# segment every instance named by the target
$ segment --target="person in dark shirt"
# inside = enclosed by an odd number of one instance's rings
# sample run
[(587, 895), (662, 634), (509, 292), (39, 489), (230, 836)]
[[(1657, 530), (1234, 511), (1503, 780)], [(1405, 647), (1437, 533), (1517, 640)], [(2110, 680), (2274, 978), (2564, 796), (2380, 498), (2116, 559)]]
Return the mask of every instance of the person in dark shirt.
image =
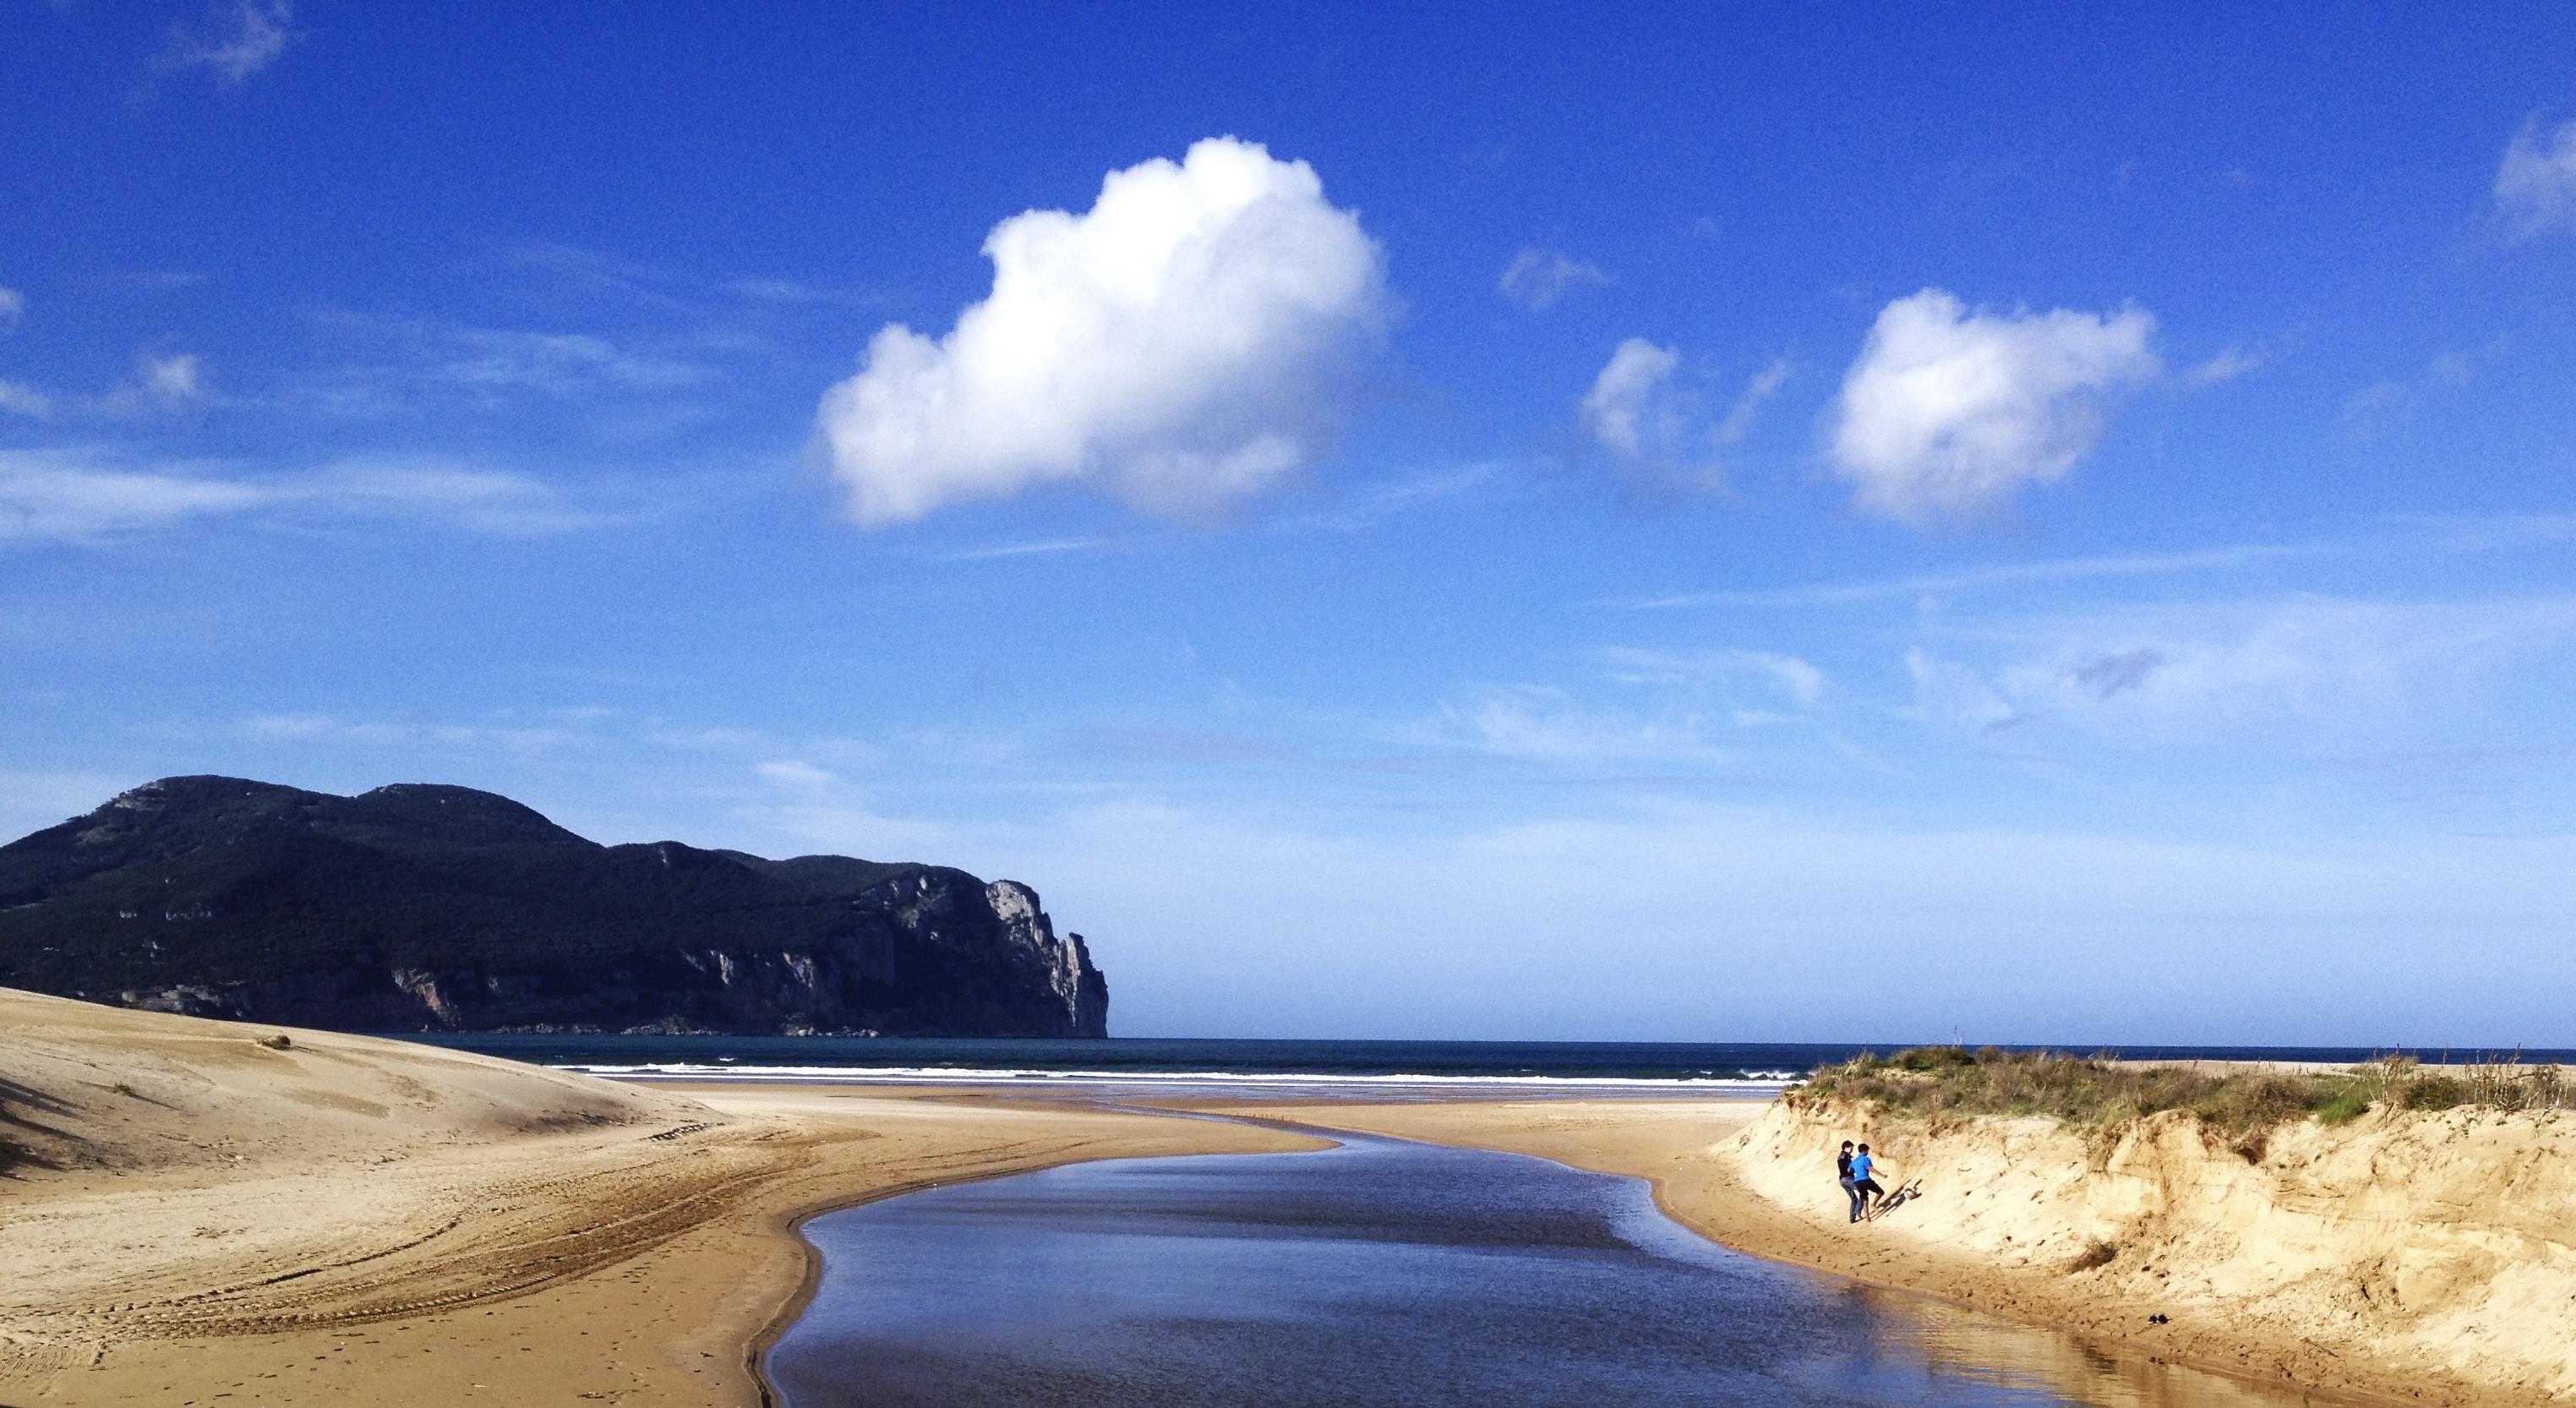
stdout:
[(1863, 1199), (1852, 1171), (1854, 1144), (1847, 1139), (1842, 1144), (1836, 1158), (1839, 1184), (1850, 1200), (1849, 1221), (1856, 1223), (1861, 1220), (1864, 1210)]

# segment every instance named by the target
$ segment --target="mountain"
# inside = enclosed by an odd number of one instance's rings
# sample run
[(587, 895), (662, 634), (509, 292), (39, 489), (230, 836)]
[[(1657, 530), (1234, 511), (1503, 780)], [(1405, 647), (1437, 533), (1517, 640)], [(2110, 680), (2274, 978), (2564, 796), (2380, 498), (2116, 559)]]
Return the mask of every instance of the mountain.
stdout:
[(404, 784), (347, 798), (232, 777), (168, 777), (117, 796), (91, 813), (0, 847), (0, 985), (162, 1011), (364, 1031), (677, 1031), (1063, 1037), (1104, 1036), (1108, 989), (1079, 935), (1058, 936), (1031, 888), (943, 867), (814, 855), (781, 861), (666, 842), (602, 847), (503, 797), (460, 787)]

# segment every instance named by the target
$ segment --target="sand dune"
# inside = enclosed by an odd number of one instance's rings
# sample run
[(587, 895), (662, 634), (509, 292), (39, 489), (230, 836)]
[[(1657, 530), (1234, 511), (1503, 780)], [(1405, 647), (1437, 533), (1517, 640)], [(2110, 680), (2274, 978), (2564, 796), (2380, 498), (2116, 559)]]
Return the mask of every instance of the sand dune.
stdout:
[(800, 1291), (808, 1253), (790, 1229), (801, 1213), (930, 1183), (1097, 1157), (1301, 1146), (1304, 1140), (1240, 1126), (1008, 1104), (961, 1092), (726, 1088), (706, 1096), (617, 1084), (394, 1041), (292, 1030), (283, 1050), (259, 1044), (277, 1030), (114, 1009), (0, 990), (0, 1126), (15, 1152), (0, 1194), (0, 1404), (317, 1404), (616, 1401), (629, 1404), (756, 1404), (748, 1351)]
[[(2045, 1120), (1960, 1120), (1940, 1129), (1744, 1102), (1578, 1102), (1245, 1108), (1322, 1125), (1524, 1152), (1653, 1181), (1668, 1212), (1714, 1239), (1747, 1251), (1944, 1298), (2246, 1376), (2442, 1405), (2576, 1403), (2576, 1123), (2561, 1115), (2455, 1112), (2368, 1120), (2338, 1129), (2294, 1124), (2274, 1136), (2259, 1166), (2204, 1144), (2182, 1116), (2160, 1116), (2108, 1152)], [(1894, 1176), (1924, 1178), (1928, 1196), (1882, 1222), (1850, 1228), (1830, 1162), (1833, 1143), (1845, 1137), (1874, 1141)], [(2077, 1271), (2077, 1259), (2098, 1242), (2116, 1250), (2105, 1266)]]
[[(1997, 1273), (2019, 1307), (2302, 1383), (2386, 1391), (2432, 1402), (2576, 1402), (2576, 1122), (2557, 1112), (2458, 1111), (2373, 1116), (2333, 1129), (2303, 1119), (2278, 1128), (2255, 1163), (2201, 1136), (2198, 1124), (2180, 1111), (2152, 1117), (2106, 1148), (2043, 1119), (1873, 1123), (1777, 1107), (1725, 1148), (1747, 1184), (1780, 1206), (1827, 1214), (1840, 1204), (1829, 1157), (1835, 1139), (1872, 1139), (1899, 1177), (1923, 1177), (1938, 1194), (1869, 1229), (1892, 1245), (1959, 1258)], [(2170, 1325), (2144, 1325), (2151, 1312), (2171, 1316)]]

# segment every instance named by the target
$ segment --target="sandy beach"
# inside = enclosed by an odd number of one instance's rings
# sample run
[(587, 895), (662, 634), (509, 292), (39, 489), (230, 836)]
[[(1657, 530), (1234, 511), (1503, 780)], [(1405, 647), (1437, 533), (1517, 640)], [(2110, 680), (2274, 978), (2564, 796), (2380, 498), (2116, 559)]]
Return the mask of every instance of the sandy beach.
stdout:
[(733, 1086), (674, 1090), (627, 1086), (393, 1041), (296, 1030), (283, 1051), (256, 1043), (276, 1030), (147, 1014), (0, 991), (1, 1127), (25, 1154), (0, 1187), (0, 1404), (346, 1405), (489, 1402), (744, 1406), (762, 1401), (749, 1356), (802, 1291), (809, 1256), (792, 1227), (805, 1214), (927, 1185), (1093, 1158), (1305, 1147), (1309, 1140), (1251, 1126), (1005, 1102), (975, 1091)]
[[(815, 1264), (795, 1225), (808, 1214), (931, 1185), (1092, 1159), (1313, 1148), (1318, 1141), (1279, 1122), (1518, 1152), (1649, 1181), (1670, 1216), (1736, 1249), (2258, 1379), (2459, 1405), (2568, 1400), (2571, 1277), (2562, 1129), (2554, 1116), (2459, 1115), (2279, 1136), (2261, 1168), (2151, 1126), (2100, 1165), (2072, 1134), (2031, 1121), (1875, 1131), (1894, 1166), (1940, 1185), (1912, 1217), (1860, 1230), (1844, 1225), (1821, 1125), (1766, 1099), (1458, 1099), (1394, 1103), (1169, 1099), (1170, 1111), (1246, 1116), (1247, 1124), (1106, 1108), (1076, 1087), (1039, 1096), (985, 1087), (619, 1083), (398, 1041), (178, 1018), (0, 991), (0, 1265), (0, 1405), (504, 1402), (748, 1405), (763, 1401), (756, 1356), (799, 1304)], [(2124, 1238), (2118, 1263), (2076, 1275), (2066, 1258), (2091, 1237)]]

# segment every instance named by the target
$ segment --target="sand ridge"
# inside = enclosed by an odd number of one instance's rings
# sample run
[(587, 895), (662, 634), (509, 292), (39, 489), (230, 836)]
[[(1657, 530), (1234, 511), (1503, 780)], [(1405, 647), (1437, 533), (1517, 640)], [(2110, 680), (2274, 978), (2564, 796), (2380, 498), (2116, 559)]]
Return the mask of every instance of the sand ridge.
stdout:
[(24, 1153), (0, 1187), (0, 1404), (344, 1405), (497, 1402), (749, 1405), (763, 1401), (752, 1358), (806, 1280), (811, 1251), (791, 1230), (804, 1214), (909, 1189), (1090, 1158), (1311, 1147), (1314, 1141), (1251, 1126), (1017, 1102), (960, 1090), (726, 1086), (667, 1089), (603, 1081), (395, 1041), (291, 1030), (283, 1050), (257, 1044), (277, 1029), (144, 1014), (0, 990), (0, 1128)]

